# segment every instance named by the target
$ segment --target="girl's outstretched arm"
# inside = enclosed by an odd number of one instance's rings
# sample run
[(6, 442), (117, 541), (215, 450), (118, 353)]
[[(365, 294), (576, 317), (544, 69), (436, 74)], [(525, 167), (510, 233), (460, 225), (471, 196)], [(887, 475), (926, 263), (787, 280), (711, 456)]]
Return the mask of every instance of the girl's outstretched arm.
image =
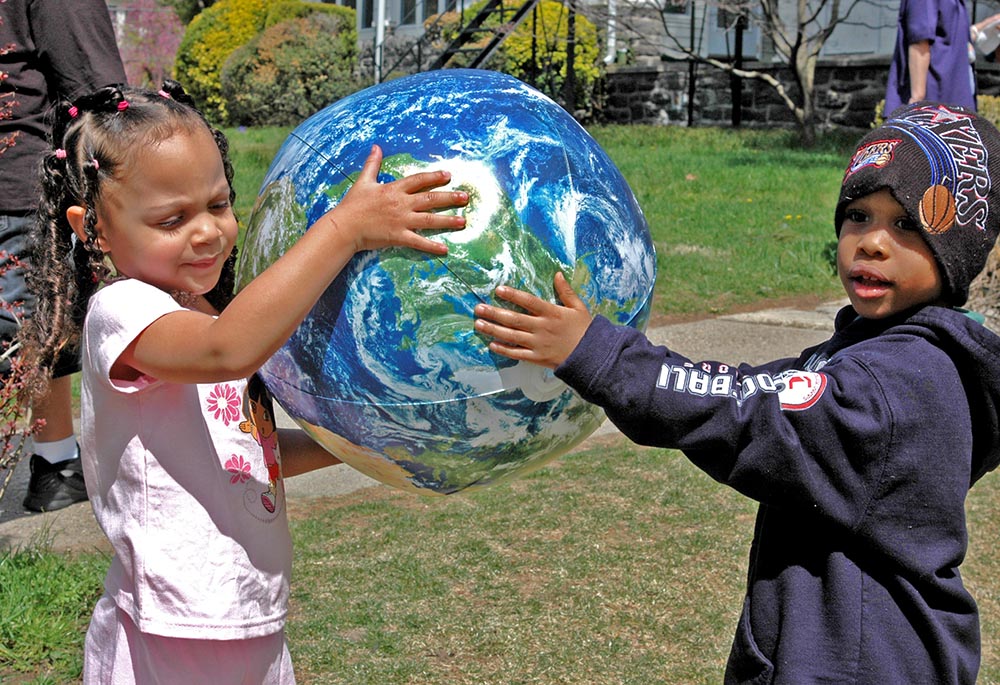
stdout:
[(255, 372), (291, 335), (336, 276), (358, 251), (393, 246), (409, 247), (439, 255), (447, 254), (447, 247), (420, 234), (424, 230), (461, 229), (465, 224), (465, 217), (433, 212), (440, 209), (464, 206), (468, 201), (468, 193), (432, 190), (448, 183), (451, 175), (444, 171), (422, 172), (384, 185), (377, 180), (382, 158), (381, 150), (374, 146), (358, 178), (338, 206), (323, 216), (283, 255), (239, 293), (217, 318), (198, 311), (179, 311), (159, 318), (137, 337), (115, 364), (113, 375), (125, 377), (139, 373), (176, 383), (206, 383), (245, 377)]
[(323, 448), (301, 429), (289, 428), (280, 428), (279, 433), (279, 442), (281, 446), (281, 467), (283, 477), (290, 477), (300, 475), (321, 468), (341, 463), (340, 459)]
[(568, 358), (583, 337), (592, 320), (585, 304), (577, 295), (561, 273), (556, 274), (554, 281), (555, 291), (562, 305), (553, 304), (528, 293), (505, 286), (499, 286), (495, 292), (498, 297), (524, 309), (526, 313), (479, 303), (475, 308), (475, 330), (495, 339), (489, 344), (492, 351), (512, 359), (527, 361), (552, 369), (556, 368)]

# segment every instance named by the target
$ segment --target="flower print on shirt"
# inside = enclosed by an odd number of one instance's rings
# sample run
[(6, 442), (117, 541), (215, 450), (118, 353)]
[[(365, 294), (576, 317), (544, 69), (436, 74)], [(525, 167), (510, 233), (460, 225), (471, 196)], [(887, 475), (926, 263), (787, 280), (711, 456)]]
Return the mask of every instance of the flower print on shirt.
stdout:
[(207, 410), (216, 420), (220, 420), (227, 426), (241, 417), (241, 399), (236, 389), (231, 384), (219, 383), (209, 392), (207, 400)]
[(251, 478), (251, 464), (241, 455), (237, 455), (233, 454), (225, 464), (225, 468), (231, 475), (230, 484), (244, 483)]

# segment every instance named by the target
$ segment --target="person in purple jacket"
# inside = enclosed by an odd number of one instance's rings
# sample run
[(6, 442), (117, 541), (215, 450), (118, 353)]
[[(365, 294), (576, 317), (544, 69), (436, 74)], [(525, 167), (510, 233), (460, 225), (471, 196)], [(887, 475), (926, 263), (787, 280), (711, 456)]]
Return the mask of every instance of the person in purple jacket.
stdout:
[(926, 100), (936, 101), (976, 110), (976, 90), (973, 70), (970, 61), (970, 44), (972, 36), (969, 15), (963, 0), (901, 0), (898, 18), (896, 42), (888, 76), (884, 112), (887, 116), (901, 105)]
[(514, 360), (546, 366), (589, 401), (598, 404), (625, 435), (640, 444), (677, 448), (708, 475), (759, 502), (745, 600), (725, 674), (725, 683), (865, 683), (873, 685), (975, 683), (980, 663), (980, 632), (977, 605), (963, 584), (959, 569), (968, 548), (964, 503), (969, 487), (1000, 462), (1000, 338), (963, 310), (971, 280), (981, 271), (1000, 231), (1000, 132), (968, 110), (925, 102), (900, 108), (884, 125), (863, 137), (846, 171), (835, 213), (838, 273), (851, 303), (838, 313), (833, 337), (799, 356), (756, 366), (694, 361), (669, 348), (652, 344), (641, 332), (592, 315), (561, 274), (554, 281), (560, 305), (503, 285), (495, 294), (520, 310), (477, 304), (475, 330), (491, 339), (490, 350)]

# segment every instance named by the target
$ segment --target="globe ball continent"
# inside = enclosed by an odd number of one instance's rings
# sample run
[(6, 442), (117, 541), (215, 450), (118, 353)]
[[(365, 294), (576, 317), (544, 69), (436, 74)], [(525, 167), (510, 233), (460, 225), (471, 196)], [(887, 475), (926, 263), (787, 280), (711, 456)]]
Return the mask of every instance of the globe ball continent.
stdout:
[(308, 119), (290, 134), (268, 170), (248, 226), (238, 268), (238, 288), (263, 271), (342, 197), (358, 174), (374, 143), (384, 150), (381, 178), (387, 181), (424, 170), (447, 169), (452, 175), (451, 187), (468, 190), (471, 202), (461, 210), (468, 226), (462, 231), (431, 234), (450, 248), (446, 258), (402, 248), (358, 253), (338, 276), (289, 340), (261, 369), (262, 378), (284, 410), (321, 445), (349, 465), (386, 484), (424, 494), (448, 494), (492, 484), (529, 471), (578, 444), (602, 423), (604, 415), (543, 368), (490, 353), (487, 339), (473, 331), (473, 307), (479, 302), (493, 302), (495, 286), (506, 283), (554, 301), (553, 275), (561, 269), (592, 311), (619, 323), (645, 328), (656, 272), (654, 249), (646, 222), (629, 185), (603, 150), (569, 114), (541, 93), (510, 76), (479, 70), (445, 70), (410, 76), (371, 87), (338, 101)]

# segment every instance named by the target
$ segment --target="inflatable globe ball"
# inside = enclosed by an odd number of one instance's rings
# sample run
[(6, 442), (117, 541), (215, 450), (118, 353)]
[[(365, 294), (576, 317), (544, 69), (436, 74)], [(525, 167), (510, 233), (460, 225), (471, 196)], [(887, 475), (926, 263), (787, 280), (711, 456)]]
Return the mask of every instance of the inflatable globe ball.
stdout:
[(340, 100), (307, 120), (291, 133), (268, 170), (249, 223), (238, 269), (238, 285), (243, 286), (275, 260), (344, 195), (376, 142), (383, 150), (382, 178), (388, 181), (423, 170), (445, 168), (452, 174), (452, 186), (470, 194), (464, 230), (431, 235), (450, 246), (446, 258), (402, 248), (360, 253), (345, 268), (290, 339), (260, 370), (263, 380), (285, 411), (321, 445), (352, 467), (388, 485), (425, 494), (448, 494), (488, 485), (529, 471), (576, 445), (601, 424), (604, 415), (543, 368), (491, 354), (487, 340), (474, 331), (473, 307), (480, 301), (494, 301), (494, 287), (507, 283), (554, 301), (553, 276), (561, 269), (593, 311), (633, 327), (645, 328), (655, 277), (655, 254), (646, 223), (630, 187), (601, 148), (562, 108), (528, 85), (504, 74), (475, 70), (445, 70), (410, 76), (375, 86)]

